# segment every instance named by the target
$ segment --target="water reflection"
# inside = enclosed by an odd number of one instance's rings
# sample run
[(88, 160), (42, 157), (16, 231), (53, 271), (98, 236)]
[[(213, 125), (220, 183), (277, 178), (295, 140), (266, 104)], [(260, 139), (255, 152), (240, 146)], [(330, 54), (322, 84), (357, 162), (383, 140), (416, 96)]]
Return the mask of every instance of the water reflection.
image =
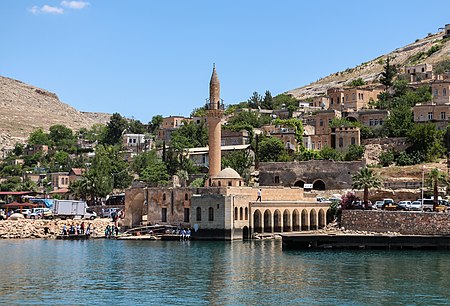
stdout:
[(450, 299), (448, 292), (450, 258), (448, 252), (416, 251), (282, 251), (280, 241), (227, 242), (131, 241), (99, 240), (83, 241), (30, 240), (4, 241), (0, 242), (3, 271), (0, 280), (0, 303), (15, 304), (172, 304), (194, 304), (198, 305), (215, 304), (327, 304), (446, 304)]

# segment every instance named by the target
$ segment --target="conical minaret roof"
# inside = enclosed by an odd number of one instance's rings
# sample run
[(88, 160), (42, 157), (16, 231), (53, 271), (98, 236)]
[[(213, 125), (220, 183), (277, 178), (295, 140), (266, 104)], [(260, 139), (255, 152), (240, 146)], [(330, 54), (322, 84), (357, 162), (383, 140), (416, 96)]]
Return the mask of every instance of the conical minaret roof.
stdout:
[(220, 83), (216, 69), (214, 63), (213, 68), (213, 70), (210, 82), (210, 102), (211, 104), (215, 104), (220, 101)]

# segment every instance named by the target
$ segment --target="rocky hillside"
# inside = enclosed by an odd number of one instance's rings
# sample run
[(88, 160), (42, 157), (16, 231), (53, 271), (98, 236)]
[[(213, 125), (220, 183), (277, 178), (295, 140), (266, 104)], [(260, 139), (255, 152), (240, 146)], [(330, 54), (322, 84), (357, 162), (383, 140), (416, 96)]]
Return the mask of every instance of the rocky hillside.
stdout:
[(23, 142), (35, 128), (41, 127), (47, 131), (51, 125), (62, 124), (67, 126), (74, 130), (84, 127), (88, 128), (97, 123), (105, 123), (109, 120), (110, 114), (92, 113), (87, 113), (81, 112), (59, 100), (57, 95), (46, 90), (32, 86), (16, 80), (0, 76), (0, 159), (2, 156), (2, 150), (13, 147), (16, 142)]
[[(393, 59), (392, 63), (402, 67), (406, 65), (412, 65), (424, 63), (432, 64), (450, 56), (450, 39), (443, 40), (443, 31), (415, 41), (415, 42), (404, 47), (396, 49), (388, 54), (380, 56), (370, 61), (360, 64), (354, 68), (350, 68), (343, 71), (334, 73), (315, 82), (305, 86), (285, 92), (299, 99), (311, 97), (325, 94), (328, 88), (342, 86), (352, 80), (360, 78), (367, 82), (371, 82), (377, 79), (383, 68), (384, 63), (387, 57), (391, 57)], [(431, 52), (437, 49), (435, 52)]]

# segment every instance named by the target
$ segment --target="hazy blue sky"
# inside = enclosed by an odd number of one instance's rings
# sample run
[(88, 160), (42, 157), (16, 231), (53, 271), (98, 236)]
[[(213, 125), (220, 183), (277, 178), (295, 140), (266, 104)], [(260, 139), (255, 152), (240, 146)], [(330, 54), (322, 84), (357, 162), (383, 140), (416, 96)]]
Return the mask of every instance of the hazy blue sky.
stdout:
[(202, 106), (208, 96), (208, 85), (213, 65), (215, 61), (221, 84), (221, 94), (226, 104), (244, 101), (255, 91), (262, 93), (268, 89), (275, 95), (307, 84), (331, 73), (352, 67), (421, 38), (450, 22), (450, 0), (436, 1), (331, 1), (280, 1), (237, 1), (103, 0), (72, 1), (36, 0), (0, 0), (0, 74), (55, 92), (62, 101), (82, 111), (115, 112), (147, 122), (155, 115), (189, 115), (193, 108)]

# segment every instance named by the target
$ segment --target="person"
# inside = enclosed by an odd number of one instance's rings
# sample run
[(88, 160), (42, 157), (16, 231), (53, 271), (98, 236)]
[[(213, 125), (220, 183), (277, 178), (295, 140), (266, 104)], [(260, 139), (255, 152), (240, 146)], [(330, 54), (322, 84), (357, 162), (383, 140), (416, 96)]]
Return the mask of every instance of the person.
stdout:
[(190, 228), (188, 228), (186, 232), (186, 240), (190, 240), (191, 232)]
[(81, 224), (80, 231), (81, 229), (81, 234), (85, 234), (85, 224), (83, 221)]
[(185, 231), (186, 230), (182, 229), (180, 235), (180, 239), (183, 240), (185, 239)]
[(68, 233), (67, 232), (67, 228), (66, 224), (64, 224), (63, 229), (63, 235), (67, 235)]
[(256, 201), (258, 201), (258, 199), (261, 203), (262, 197), (261, 199), (262, 192), (260, 188), (257, 192), (257, 197)]
[(117, 226), (116, 225), (115, 230), (116, 237), (118, 237), (119, 231), (119, 227)]

